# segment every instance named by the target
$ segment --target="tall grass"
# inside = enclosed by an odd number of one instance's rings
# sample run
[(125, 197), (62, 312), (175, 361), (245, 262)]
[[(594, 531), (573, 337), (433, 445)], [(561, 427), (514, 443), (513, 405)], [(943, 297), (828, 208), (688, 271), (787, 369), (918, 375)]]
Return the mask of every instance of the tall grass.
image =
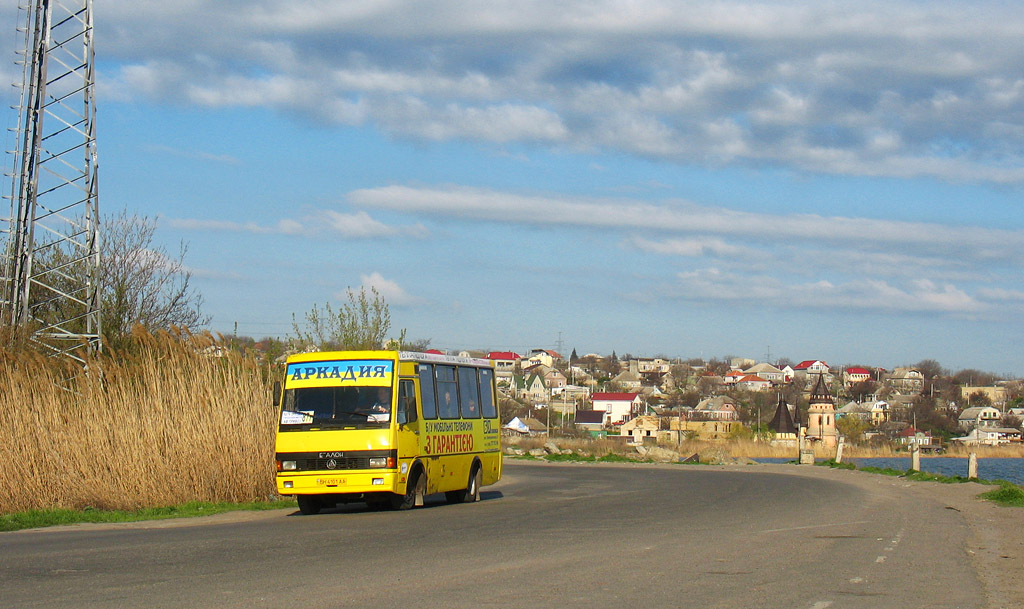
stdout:
[(0, 353), (0, 513), (53, 508), (136, 509), (179, 504), (191, 501), (234, 502), (264, 499), (274, 495), (273, 456), (275, 409), (270, 405), (268, 370), (254, 359), (216, 348), (212, 337), (181, 334), (136, 332), (127, 351), (94, 358), (85, 369), (23, 351)]

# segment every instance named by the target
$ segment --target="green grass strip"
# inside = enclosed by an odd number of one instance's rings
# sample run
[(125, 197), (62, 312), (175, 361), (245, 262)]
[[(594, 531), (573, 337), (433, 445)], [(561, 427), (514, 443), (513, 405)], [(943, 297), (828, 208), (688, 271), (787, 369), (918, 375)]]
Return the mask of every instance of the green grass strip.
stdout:
[(554, 462), (593, 462), (597, 459), (592, 456), (585, 456), (574, 453), (568, 454), (554, 454), (546, 456), (546, 460)]
[(862, 472), (900, 477), (917, 481), (929, 481), (950, 484), (970, 482), (991, 485), (999, 485), (1000, 488), (980, 494), (979, 498), (990, 501), (1006, 507), (1024, 507), (1024, 488), (1004, 480), (988, 480), (958, 476), (946, 476), (927, 472), (911, 470), (902, 471), (889, 468), (866, 467), (858, 468), (852, 464), (837, 464), (831, 460), (815, 463), (819, 465), (845, 469), (858, 469)]
[(81, 523), (115, 523), (203, 516), (235, 511), (255, 511), (294, 507), (298, 504), (293, 500), (281, 500), (277, 501), (259, 501), (243, 503), (232, 503), (190, 502), (175, 506), (142, 509), (133, 511), (115, 510), (104, 510), (89, 508), (82, 510), (59, 509), (35, 510), (4, 515), (0, 515), (0, 531), (9, 531)]
[(1004, 481), (999, 488), (981, 494), (980, 497), (1006, 507), (1024, 507), (1024, 488)]

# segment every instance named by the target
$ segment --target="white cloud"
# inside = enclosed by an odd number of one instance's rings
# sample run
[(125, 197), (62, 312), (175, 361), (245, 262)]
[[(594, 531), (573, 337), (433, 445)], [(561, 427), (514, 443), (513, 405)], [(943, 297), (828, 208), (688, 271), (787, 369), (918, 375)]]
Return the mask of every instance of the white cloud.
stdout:
[(325, 221), (326, 228), (345, 237), (354, 238), (374, 238), (390, 236), (396, 233), (394, 229), (370, 217), (367, 213), (362, 211), (352, 214), (345, 214), (329, 210), (326, 210), (320, 213)]
[[(932, 249), (946, 253), (954, 249), (968, 257), (1011, 257), (1024, 253), (1024, 231), (865, 218), (831, 217), (809, 214), (774, 215), (702, 206), (680, 201), (664, 201), (657, 204), (634, 200), (525, 195), (477, 188), (389, 186), (351, 191), (347, 198), (352, 205), (447, 217), (503, 222), (617, 229), (644, 229), (652, 231), (731, 236), (760, 241), (780, 242), (793, 240), (811, 243), (892, 245), (904, 249)], [(1000, 244), (1001, 251), (994, 251), (994, 243)]]
[(334, 234), (353, 239), (373, 239), (400, 236), (416, 238), (425, 238), (429, 233), (421, 223), (404, 226), (391, 226), (374, 219), (365, 210), (352, 213), (343, 213), (332, 210), (315, 210), (297, 219), (287, 218), (279, 220), (274, 225), (263, 225), (253, 222), (242, 223), (233, 221), (194, 219), (165, 219), (168, 225), (174, 228), (186, 230), (245, 232), (256, 234), (273, 234), (314, 236), (324, 234)]
[(708, 255), (727, 257), (735, 257), (753, 255), (758, 255), (756, 250), (730, 244), (721, 239), (709, 238), (672, 239), (656, 241), (637, 236), (628, 239), (628, 244), (642, 251), (674, 256), (695, 257), (702, 257)]
[(173, 228), (185, 230), (214, 231), (241, 232), (247, 232), (255, 234), (271, 234), (275, 233), (292, 235), (299, 234), (304, 231), (303, 226), (294, 220), (288, 219), (279, 220), (276, 224), (268, 226), (258, 224), (254, 222), (241, 223), (233, 221), (211, 220), (183, 218), (166, 218), (161, 220)]
[(1003, 288), (982, 288), (978, 290), (978, 296), (990, 301), (1015, 302), (1024, 303), (1024, 291), (1018, 290), (1014, 290)]
[(682, 163), (768, 164), (830, 174), (929, 178), (1007, 183), (1024, 183), (1024, 153), (1021, 149), (1024, 49), (1018, 43), (1024, 16), (1012, 3), (979, 2), (968, 5), (911, 2), (813, 3), (787, 1), (680, 4), (664, 0), (550, 3), (537, 0), (460, 2), (391, 0), (358, 7), (323, 1), (302, 4), (272, 0), (248, 4), (191, 0), (188, 11), (117, 1), (100, 22), (110, 72), (100, 83), (117, 99), (145, 98), (210, 106), (262, 106), (346, 125), (371, 124), (391, 134), (429, 140), (468, 139), (495, 143), (528, 142), (573, 150), (606, 149)]
[(368, 275), (361, 275), (361, 287), (369, 291), (370, 288), (375, 288), (387, 304), (391, 306), (402, 307), (414, 306), (423, 303), (422, 299), (410, 295), (395, 281), (384, 278), (380, 273), (376, 271)]
[(974, 315), (986, 312), (988, 307), (956, 286), (949, 284), (940, 285), (928, 280), (911, 281), (903, 285), (894, 285), (877, 279), (862, 279), (841, 283), (821, 279), (804, 283), (786, 282), (780, 277), (760, 274), (724, 273), (715, 268), (676, 274), (679, 282), (672, 294), (676, 297), (688, 300), (742, 302), (764, 306), (834, 310), (839, 309), (881, 311), (885, 312), (936, 313), (959, 315)]
[(156, 152), (184, 158), (189, 158), (202, 161), (209, 161), (233, 165), (238, 165), (242, 163), (236, 156), (225, 154), (219, 154), (198, 150), (183, 150), (161, 145), (150, 145), (147, 149)]

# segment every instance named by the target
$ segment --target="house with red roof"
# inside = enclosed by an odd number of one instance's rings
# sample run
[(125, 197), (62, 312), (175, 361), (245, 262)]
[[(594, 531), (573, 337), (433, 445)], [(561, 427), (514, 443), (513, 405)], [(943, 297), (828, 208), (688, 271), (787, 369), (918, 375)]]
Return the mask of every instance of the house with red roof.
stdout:
[(631, 419), (642, 412), (643, 406), (642, 394), (629, 392), (597, 392), (592, 395), (593, 409), (607, 413), (606, 421), (612, 424), (619, 424)]
[(845, 386), (849, 387), (853, 385), (873, 378), (873, 375), (871, 371), (865, 368), (859, 367), (851, 367), (843, 371), (843, 381)]
[(729, 385), (734, 385), (748, 374), (740, 370), (731, 370), (723, 376), (723, 380), (724, 384)]
[(764, 391), (770, 389), (773, 385), (773, 383), (756, 375), (745, 375), (735, 383), (737, 387), (750, 391)]
[(486, 359), (493, 361), (495, 365), (495, 370), (497, 374), (504, 376), (512, 374), (515, 368), (516, 364), (522, 357), (514, 352), (491, 352), (487, 354)]
[(805, 360), (793, 367), (793, 370), (798, 373), (809, 374), (821, 374), (828, 375), (830, 372), (830, 368), (826, 362), (819, 360)]

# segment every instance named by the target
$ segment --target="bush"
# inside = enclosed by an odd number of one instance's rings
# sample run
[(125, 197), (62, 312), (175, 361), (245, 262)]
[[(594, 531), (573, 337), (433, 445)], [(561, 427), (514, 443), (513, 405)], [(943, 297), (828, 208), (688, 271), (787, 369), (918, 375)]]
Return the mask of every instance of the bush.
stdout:
[(1004, 506), (1019, 507), (1024, 507), (1024, 488), (1008, 483), (1003, 483), (1000, 488), (981, 494), (982, 498), (992, 501)]

